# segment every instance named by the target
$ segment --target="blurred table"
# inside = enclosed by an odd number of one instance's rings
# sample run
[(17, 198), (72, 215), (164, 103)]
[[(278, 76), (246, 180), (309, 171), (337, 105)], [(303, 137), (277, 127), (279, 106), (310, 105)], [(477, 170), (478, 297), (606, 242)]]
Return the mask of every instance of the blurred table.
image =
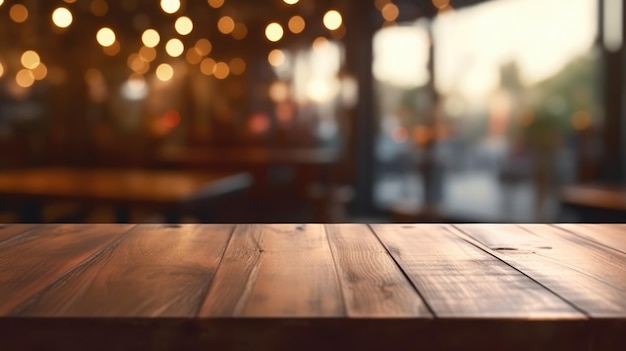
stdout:
[(162, 211), (167, 217), (167, 221), (177, 221), (182, 211), (199, 207), (216, 198), (248, 188), (252, 182), (251, 176), (243, 172), (230, 173), (144, 170), (134, 169), (86, 169), (64, 168), (43, 168), (6, 171), (0, 171), (0, 198), (7, 207), (21, 208), (21, 222), (41, 222), (40, 208), (43, 203), (57, 201), (67, 201), (90, 205), (114, 205), (117, 209), (117, 218), (119, 222), (128, 222), (128, 209), (138, 207)]
[(418, 350), (623, 350), (626, 343), (626, 225), (375, 224), (159, 225), (73, 225), (6, 225), (0, 227), (0, 350), (60, 349), (119, 350), (137, 349), (182, 350), (217, 349), (240, 350), (320, 350), (327, 349)]
[(574, 213), (580, 221), (589, 222), (626, 222), (626, 187), (615, 185), (587, 184), (581, 184), (567, 186), (562, 189), (560, 195), (561, 204), (565, 207), (565, 211), (570, 211)]

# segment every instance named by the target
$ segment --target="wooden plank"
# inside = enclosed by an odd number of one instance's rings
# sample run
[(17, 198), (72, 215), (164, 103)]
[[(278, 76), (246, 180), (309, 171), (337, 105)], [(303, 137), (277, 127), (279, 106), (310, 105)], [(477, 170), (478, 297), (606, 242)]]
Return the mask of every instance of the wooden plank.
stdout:
[(204, 317), (252, 316), (257, 317), (335, 317), (345, 315), (341, 293), (332, 256), (323, 225), (313, 224), (302, 225), (288, 224), (274, 224), (272, 225), (241, 225), (237, 226), (200, 313)]
[(554, 226), (556, 226), (563, 229), (580, 236), (620, 251), (626, 253), (626, 224), (559, 224)]
[(411, 317), (422, 317), (431, 318), (432, 315), (417, 292), (367, 225), (363, 224), (326, 225), (329, 240), (339, 276), (348, 316), (353, 317), (383, 317), (388, 318)]
[(626, 259), (626, 255), (558, 228), (547, 225), (467, 225), (457, 225), (461, 230), (481, 244), (490, 249), (499, 257), (564, 298), (592, 317), (597, 318), (626, 318)]
[(39, 225), (27, 234), (16, 237), (12, 240), (3, 242), (0, 246), (0, 315), (8, 312), (79, 265), (84, 264), (92, 259), (107, 246), (113, 243), (132, 227), (128, 225), (120, 225), (100, 224), (96, 226), (67, 224), (63, 225), (53, 225)]
[(15, 237), (23, 234), (37, 227), (36, 225), (30, 224), (0, 224), (0, 243)]
[(528, 319), (551, 318), (584, 318), (584, 316), (558, 297), (500, 260), (471, 244), (454, 233), (454, 228), (448, 225), (425, 224), (421, 225), (372, 225), (375, 232), (418, 289), (437, 317), (458, 318), (523, 318)]
[(59, 316), (82, 317), (90, 316), (105, 317), (193, 317), (197, 312), (213, 277), (232, 231), (232, 225), (140, 225), (131, 232), (115, 247), (103, 254), (96, 260), (70, 274), (30, 300), (15, 312), (17, 316)]

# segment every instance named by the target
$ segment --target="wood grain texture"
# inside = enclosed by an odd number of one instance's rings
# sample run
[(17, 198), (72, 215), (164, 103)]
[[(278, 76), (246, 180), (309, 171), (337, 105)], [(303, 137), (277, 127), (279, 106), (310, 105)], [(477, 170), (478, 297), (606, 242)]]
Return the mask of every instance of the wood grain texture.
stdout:
[(226, 317), (237, 316), (260, 317), (329, 317), (345, 315), (341, 293), (336, 272), (326, 234), (323, 225), (313, 224), (302, 225), (288, 224), (274, 224), (270, 225), (238, 225), (232, 237), (208, 295), (201, 310), (200, 317)]
[(561, 228), (565, 230), (588, 239), (607, 246), (626, 254), (626, 224), (604, 224), (600, 225), (588, 224), (559, 224), (555, 227)]
[(626, 314), (626, 255), (590, 240), (549, 225), (473, 225), (469, 224), (457, 226), (469, 236), (492, 251), (499, 257), (564, 298), (592, 317), (597, 318), (623, 318)]
[(339, 276), (348, 316), (353, 317), (382, 317), (389, 318), (420, 317), (431, 318), (432, 315), (417, 292), (367, 225), (363, 224), (343, 224), (339, 225), (326, 225), (329, 240)]
[(585, 317), (554, 294), (490, 254), (470, 244), (455, 233), (450, 225), (400, 225), (386, 224), (372, 226), (375, 232), (420, 292), (437, 317), (464, 318), (583, 318)]
[(192, 317), (196, 314), (221, 258), (232, 230), (232, 225), (141, 225), (131, 232), (117, 245), (101, 255), (98, 259), (70, 274), (30, 300), (13, 313), (20, 316), (111, 317)]
[(97, 226), (64, 224), (66, 225), (39, 225), (30, 232), (0, 244), (0, 314), (6, 313), (25, 301), (39, 291), (54, 282), (69, 271), (91, 259), (99, 252), (119, 238), (133, 226), (126, 225), (110, 225), (102, 224)]
[(0, 224), (0, 244), (4, 241), (10, 240), (10, 239), (23, 234), (37, 227), (36, 225), (32, 224)]

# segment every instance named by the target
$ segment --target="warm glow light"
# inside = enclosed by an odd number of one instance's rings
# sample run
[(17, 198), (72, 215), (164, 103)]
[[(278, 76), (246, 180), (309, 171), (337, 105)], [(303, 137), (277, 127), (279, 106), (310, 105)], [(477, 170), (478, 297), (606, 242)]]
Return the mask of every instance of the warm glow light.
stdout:
[(268, 61), (272, 66), (277, 67), (281, 66), (285, 61), (286, 57), (283, 51), (278, 49), (274, 49), (269, 53), (268, 57)]
[(52, 14), (52, 21), (57, 27), (62, 28), (66, 28), (71, 25), (73, 21), (73, 17), (71, 12), (67, 9), (62, 7), (58, 7), (60, 8), (55, 9)]
[(0, 5), (1, 7), (4, 3), (4, 0), (0, 0)]
[(179, 57), (184, 51), (184, 46), (181, 40), (174, 38), (175, 39), (171, 39), (167, 42), (165, 47), (166, 51), (170, 56), (175, 57)]
[(18, 71), (16, 75), (16, 83), (21, 87), (25, 88), (29, 87), (34, 84), (35, 79), (33, 74), (31, 71), (26, 69), (21, 69), (23, 70)]
[(136, 73), (141, 74), (145, 74), (149, 70), (149, 66), (148, 62), (147, 62), (141, 58), (139, 54), (131, 54), (128, 59), (127, 62), (129, 68), (131, 69)]
[(271, 23), (266, 27), (265, 34), (267, 39), (273, 42), (277, 42), (278, 41), (282, 38), (284, 33), (283, 29), (281, 25), (277, 23)]
[(175, 28), (177, 32), (181, 35), (188, 35), (193, 29), (193, 23), (189, 17), (183, 16), (177, 19), (175, 23)]
[(35, 51), (29, 50), (23, 53), (20, 60), (23, 66), (28, 69), (32, 69), (36, 67), (40, 64), (40, 57)]
[(204, 74), (208, 76), (212, 75), (215, 71), (216, 66), (216, 62), (212, 59), (210, 58), (206, 58), (201, 62), (200, 67), (200, 71)]
[(193, 47), (188, 50), (187, 49), (186, 58), (187, 62), (191, 64), (197, 64), (201, 62), (203, 57), (198, 51), (196, 47)]
[(228, 65), (224, 62), (217, 62), (215, 66), (214, 73), (213, 73), (215, 77), (219, 79), (223, 79), (227, 78), (230, 72), (230, 69)]
[(168, 81), (173, 78), (174, 71), (171, 65), (164, 63), (158, 66), (156, 70), (156, 75), (159, 80), (164, 81)]
[(19, 4), (18, 4), (11, 6), (9, 13), (10, 16), (13, 21), (19, 23), (26, 21), (29, 15), (28, 9), (23, 5)]
[(113, 56), (117, 55), (120, 51), (121, 48), (119, 42), (117, 41), (116, 40), (113, 44), (107, 47), (103, 47), (103, 50), (105, 54), (109, 56)]
[(299, 0), (283, 0), (283, 2), (289, 5), (293, 5), (299, 2)]
[(219, 19), (217, 24), (218, 28), (219, 31), (224, 34), (229, 34), (233, 31), (235, 27), (235, 23), (233, 19), (228, 16), (224, 16)]
[(449, 5), (450, 1), (451, 0), (432, 0), (433, 5), (440, 10), (445, 8)]
[(280, 81), (276, 81), (270, 85), (268, 92), (270, 99), (277, 103), (285, 101), (289, 98), (289, 86), (284, 82)]
[[(4, 74), (4, 65), (3, 67), (2, 63), (0, 63), (0, 76), (1, 78)], [(0, 0), (1, 1), (3, 0)]]
[(382, 10), (383, 6), (391, 2), (391, 0), (375, 0), (375, 6), (378, 10)]
[(386, 21), (394, 21), (398, 18), (399, 14), (399, 10), (397, 6), (396, 5), (392, 3), (388, 3), (382, 8), (381, 13), (383, 17)]
[(115, 34), (112, 29), (111, 29), (107, 27), (102, 27), (97, 33), (96, 38), (98, 42), (101, 46), (106, 47), (113, 45), (115, 42), (116, 38)]
[(235, 39), (240, 40), (244, 39), (247, 35), (248, 34), (248, 30), (246, 25), (242, 23), (236, 23), (234, 29), (231, 34)]
[(213, 8), (219, 8), (224, 4), (224, 0), (208, 0), (208, 4)]
[(172, 14), (176, 12), (180, 9), (181, 5), (179, 0), (161, 0), (160, 5), (163, 11), (168, 14)]
[(303, 17), (299, 16), (295, 16), (291, 17), (288, 23), (288, 27), (291, 32), (296, 34), (300, 33), (304, 30), (305, 26), (305, 21)]
[(42, 63), (41, 62), (38, 66), (33, 69), (32, 70), (33, 75), (36, 80), (43, 80), (47, 75), (48, 71), (46, 66)]
[(78, 0), (64, 0), (64, 2), (69, 3), (73, 3), (77, 1)]
[(148, 86), (145, 81), (142, 75), (133, 74), (122, 86), (121, 89), (121, 93), (126, 99), (131, 100), (142, 100), (147, 96), (148, 92)]
[(195, 44), (196, 49), (200, 55), (204, 56), (208, 55), (211, 51), (212, 50), (212, 46), (211, 42), (207, 39), (202, 38), (204, 39), (199, 39)]
[(329, 44), (328, 39), (324, 37), (317, 37), (313, 42), (312, 44), (312, 48), (315, 50), (319, 50)]
[(141, 59), (147, 62), (152, 62), (156, 57), (156, 49), (144, 46), (139, 50), (139, 55)]
[(105, 0), (95, 0), (91, 3), (90, 8), (91, 12), (96, 16), (101, 17), (105, 16), (107, 13), (109, 9), (109, 7)]
[(238, 58), (234, 58), (231, 60), (229, 65), (231, 73), (235, 75), (239, 75), (243, 73), (245, 71), (246, 67), (245, 61), (243, 59), (236, 57)]
[(341, 26), (342, 22), (342, 17), (340, 13), (335, 10), (331, 10), (327, 12), (326, 13), (323, 18), (323, 23), (326, 28), (330, 30), (335, 30), (339, 28)]
[(160, 36), (158, 32), (156, 30), (152, 29), (148, 29), (143, 32), (142, 36), (142, 40), (143, 44), (147, 47), (151, 47), (151, 48), (155, 47), (159, 44), (160, 40)]

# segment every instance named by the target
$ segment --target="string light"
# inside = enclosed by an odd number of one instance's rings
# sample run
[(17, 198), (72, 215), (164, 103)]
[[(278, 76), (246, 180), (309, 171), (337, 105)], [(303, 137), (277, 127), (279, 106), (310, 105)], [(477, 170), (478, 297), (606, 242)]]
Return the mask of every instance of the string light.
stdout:
[(210, 58), (206, 58), (201, 62), (200, 67), (200, 71), (204, 74), (208, 76), (210, 76), (215, 72), (216, 62), (212, 59)]
[(212, 46), (211, 42), (207, 39), (201, 38), (203, 39), (199, 39), (195, 44), (195, 47), (199, 54), (203, 56), (204, 56), (208, 55), (211, 51), (212, 50)]
[(228, 76), (230, 72), (229, 65), (224, 62), (219, 62), (215, 64), (214, 72), (213, 75), (218, 79), (226, 79)]
[(381, 13), (384, 19), (389, 22), (394, 21), (398, 18), (399, 14), (399, 10), (397, 6), (396, 5), (392, 3), (387, 3), (389, 4), (384, 5), (382, 9), (381, 8)]
[(60, 8), (55, 9), (52, 14), (52, 20), (53, 24), (60, 28), (66, 28), (70, 26), (73, 21), (73, 17), (71, 12), (66, 8), (62, 7), (58, 7)]
[(243, 74), (246, 68), (246, 65), (244, 60), (240, 58), (236, 57), (231, 60), (229, 64), (231, 73), (235, 75), (238, 75)]

